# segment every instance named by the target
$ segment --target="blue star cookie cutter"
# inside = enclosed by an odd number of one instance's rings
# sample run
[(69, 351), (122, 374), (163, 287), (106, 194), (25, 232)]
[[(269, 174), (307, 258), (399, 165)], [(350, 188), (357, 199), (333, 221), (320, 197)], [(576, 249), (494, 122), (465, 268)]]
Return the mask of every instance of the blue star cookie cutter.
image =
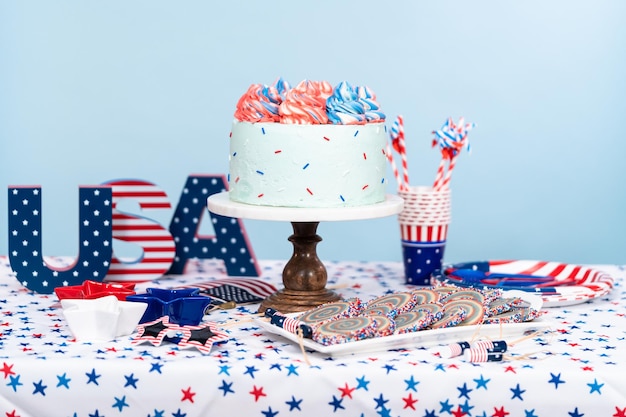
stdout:
[(182, 326), (187, 325), (198, 325), (202, 320), (205, 314), (206, 309), (211, 304), (212, 298), (199, 294), (199, 288), (171, 289), (147, 288), (145, 294), (140, 294), (130, 295), (126, 297), (126, 301), (143, 302), (148, 304), (146, 311), (138, 323), (152, 322), (164, 316), (168, 316), (171, 323), (175, 323)]

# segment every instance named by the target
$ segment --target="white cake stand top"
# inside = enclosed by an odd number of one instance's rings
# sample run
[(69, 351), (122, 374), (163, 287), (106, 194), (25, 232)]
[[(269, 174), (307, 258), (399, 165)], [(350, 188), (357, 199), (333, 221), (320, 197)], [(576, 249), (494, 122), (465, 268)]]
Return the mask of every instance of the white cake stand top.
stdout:
[(355, 207), (320, 208), (296, 208), (261, 206), (239, 203), (230, 200), (228, 191), (208, 196), (207, 203), (209, 211), (220, 215), (237, 218), (278, 221), (301, 222), (338, 221), (369, 219), (384, 217), (397, 214), (402, 210), (404, 202), (401, 197), (393, 195), (387, 195), (385, 201), (371, 205)]

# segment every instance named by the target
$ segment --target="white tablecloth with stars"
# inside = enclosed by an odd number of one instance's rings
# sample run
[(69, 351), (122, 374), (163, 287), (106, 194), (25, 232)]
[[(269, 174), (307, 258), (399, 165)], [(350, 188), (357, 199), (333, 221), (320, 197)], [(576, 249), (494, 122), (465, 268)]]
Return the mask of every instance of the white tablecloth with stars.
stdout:
[[(422, 346), (406, 346), (400, 349), (334, 357), (311, 351), (302, 353), (298, 344), (264, 330), (249, 319), (257, 310), (258, 304), (207, 314), (205, 320), (222, 323), (230, 339), (204, 354), (195, 349), (180, 349), (173, 343), (156, 346), (130, 343), (133, 335), (102, 343), (77, 342), (72, 336), (55, 295), (38, 295), (25, 290), (13, 276), (6, 258), (0, 256), (0, 417), (109, 417), (114, 416), (185, 417), (225, 415), (271, 417), (331, 416), (508, 417), (626, 417), (626, 292), (624, 288), (625, 268), (616, 266), (595, 266), (614, 276), (617, 284), (609, 296), (582, 304), (548, 309), (543, 319), (551, 321), (552, 333), (517, 344), (510, 358), (501, 362), (467, 363), (462, 357), (445, 358)], [(330, 286), (346, 298), (356, 296), (367, 300), (391, 291), (403, 291), (402, 264), (391, 262), (326, 262)], [(145, 287), (177, 287), (227, 276), (220, 261), (195, 261), (186, 273), (137, 286), (138, 293)], [(281, 287), (282, 261), (261, 261), (262, 279)]]

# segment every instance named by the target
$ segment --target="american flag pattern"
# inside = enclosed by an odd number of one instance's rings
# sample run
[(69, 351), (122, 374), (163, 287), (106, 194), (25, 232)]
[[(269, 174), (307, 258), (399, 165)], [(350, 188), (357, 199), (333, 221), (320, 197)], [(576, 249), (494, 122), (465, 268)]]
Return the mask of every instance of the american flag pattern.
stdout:
[(571, 264), (556, 262), (528, 260), (491, 260), (489, 263), (490, 271), (502, 273), (553, 277), (556, 281), (573, 281), (574, 285), (558, 287), (558, 293), (544, 296), (544, 303), (575, 304), (606, 295), (613, 288), (614, 280), (610, 275), (589, 266)]
[(224, 302), (233, 301), (238, 304), (243, 304), (259, 302), (278, 290), (273, 284), (254, 278), (245, 278), (229, 277), (194, 284), (183, 287), (186, 288), (200, 288), (200, 293), (205, 294)]
[[(449, 276), (448, 271), (452, 272), (456, 269), (471, 269), (493, 273), (497, 273), (517, 275), (528, 275), (540, 277), (552, 277), (556, 283), (550, 286), (535, 289), (543, 299), (544, 307), (559, 306), (583, 303), (592, 299), (606, 295), (614, 287), (614, 279), (608, 274), (591, 266), (587, 266), (551, 261), (523, 260), (488, 260), (490, 261), (472, 262), (444, 266), (445, 277)], [(456, 282), (452, 278), (450, 282)]]
[(106, 183), (112, 187), (113, 199), (113, 238), (138, 245), (142, 248), (143, 254), (137, 260), (125, 259), (117, 256), (114, 251), (110, 269), (105, 279), (115, 281), (147, 281), (160, 277), (169, 269), (174, 258), (175, 250), (175, 242), (170, 232), (156, 221), (134, 214), (124, 213), (118, 208), (120, 201), (130, 199), (136, 202), (142, 210), (159, 209), (171, 209), (171, 205), (165, 192), (155, 185), (149, 182), (140, 180), (117, 180)]
[(441, 268), (447, 235), (448, 229), (448, 224), (434, 225), (417, 225), (401, 222), (400, 227), (402, 243), (402, 252), (405, 269), (405, 281), (410, 284), (421, 285), (430, 285), (430, 274), (435, 270)]

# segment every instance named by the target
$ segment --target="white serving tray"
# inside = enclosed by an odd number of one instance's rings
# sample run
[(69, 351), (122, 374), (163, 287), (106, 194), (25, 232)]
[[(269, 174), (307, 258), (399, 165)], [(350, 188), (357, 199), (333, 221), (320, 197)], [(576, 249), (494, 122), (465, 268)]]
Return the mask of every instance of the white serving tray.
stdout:
[(421, 347), (429, 347), (463, 341), (468, 341), (479, 338), (489, 338), (493, 340), (506, 340), (510, 342), (533, 332), (545, 332), (551, 328), (552, 324), (539, 318), (532, 321), (519, 323), (458, 326), (446, 328), (420, 331), (362, 340), (327, 346), (318, 343), (310, 339), (302, 338), (279, 327), (262, 318), (255, 318), (256, 323), (265, 330), (271, 333), (279, 335), (298, 345), (301, 343), (305, 349), (316, 351), (331, 356), (339, 356), (351, 354), (359, 354), (384, 351), (391, 349), (397, 349)]

